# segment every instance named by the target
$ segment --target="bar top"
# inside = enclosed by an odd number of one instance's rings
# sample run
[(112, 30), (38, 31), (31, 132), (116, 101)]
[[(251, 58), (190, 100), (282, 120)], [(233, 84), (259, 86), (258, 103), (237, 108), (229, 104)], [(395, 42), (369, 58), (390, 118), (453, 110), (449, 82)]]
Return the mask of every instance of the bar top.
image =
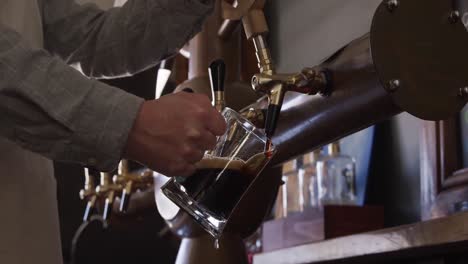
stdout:
[(400, 257), (404, 255), (429, 254), (434, 254), (439, 250), (456, 250), (458, 244), (463, 244), (462, 247), (468, 245), (468, 213), (460, 213), (453, 216), (407, 225), (366, 233), (327, 240), (280, 250), (256, 255), (254, 257), (254, 264), (275, 264), (318, 263), (336, 260), (354, 259), (359, 258), (386, 259), (394, 257)]

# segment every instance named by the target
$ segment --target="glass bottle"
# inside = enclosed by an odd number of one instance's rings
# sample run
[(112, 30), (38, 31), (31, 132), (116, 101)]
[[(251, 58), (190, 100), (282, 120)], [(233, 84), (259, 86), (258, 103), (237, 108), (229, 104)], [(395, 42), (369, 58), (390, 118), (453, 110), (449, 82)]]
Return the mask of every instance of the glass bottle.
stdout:
[(299, 205), (301, 212), (309, 208), (319, 208), (320, 206), (318, 191), (317, 168), (317, 161), (325, 157), (324, 156), (321, 149), (319, 149), (305, 155), (304, 156), (304, 163), (303, 167), (299, 169), (298, 179), (299, 179)]
[(299, 170), (302, 166), (302, 157), (288, 162), (283, 165), (283, 174), (282, 179), (284, 183), (282, 186), (282, 196), (283, 212), (284, 216), (288, 216), (289, 214), (299, 212), (301, 211), (299, 203), (299, 192), (300, 194), (299, 187)]
[(284, 206), (283, 205), (283, 185), (279, 186), (276, 200), (274, 210), (274, 218), (275, 220), (285, 218), (286, 216), (286, 210)]
[(356, 205), (357, 203), (355, 180), (355, 162), (353, 158), (349, 156), (340, 153), (339, 141), (328, 145), (328, 155), (324, 158), (317, 161), (317, 173), (319, 198), (322, 205)]

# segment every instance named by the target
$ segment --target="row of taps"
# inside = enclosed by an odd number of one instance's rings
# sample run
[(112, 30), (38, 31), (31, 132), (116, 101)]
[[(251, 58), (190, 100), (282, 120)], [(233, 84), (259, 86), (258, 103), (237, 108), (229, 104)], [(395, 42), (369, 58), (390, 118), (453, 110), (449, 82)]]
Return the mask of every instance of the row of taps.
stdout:
[(153, 172), (147, 169), (142, 171), (130, 172), (128, 160), (122, 160), (119, 164), (117, 172), (115, 174), (111, 173), (101, 172), (99, 174), (99, 185), (96, 186), (96, 175), (89, 169), (85, 167), (85, 180), (84, 187), (80, 192), (80, 199), (87, 201), (85, 211), (83, 217), (83, 221), (89, 221), (97, 206), (103, 204), (102, 217), (106, 222), (110, 217), (114, 203), (120, 199), (119, 210), (122, 213), (126, 213), (128, 209), (131, 196), (134, 192), (151, 188), (153, 184)]

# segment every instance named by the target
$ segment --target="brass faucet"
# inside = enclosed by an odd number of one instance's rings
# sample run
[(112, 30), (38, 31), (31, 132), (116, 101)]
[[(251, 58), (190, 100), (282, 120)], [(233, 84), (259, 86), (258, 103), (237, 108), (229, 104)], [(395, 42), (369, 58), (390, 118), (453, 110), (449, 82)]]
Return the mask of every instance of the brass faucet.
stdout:
[(106, 173), (102, 172), (100, 174), (100, 185), (96, 187), (96, 192), (98, 197), (103, 197), (104, 199), (103, 218), (104, 220), (108, 220), (112, 211), (113, 204), (115, 200), (115, 197), (121, 193), (122, 191), (122, 186), (118, 184), (111, 182), (112, 177), (110, 173)]
[(80, 192), (79, 194), (81, 199), (87, 201), (86, 206), (85, 212), (83, 216), (83, 221), (85, 222), (89, 220), (92, 213), (95, 207), (97, 198), (97, 194), (95, 190), (95, 178), (90, 172), (88, 168), (84, 169), (85, 176), (85, 180), (84, 187)]
[(145, 190), (151, 188), (153, 184), (153, 175), (152, 170), (146, 169), (142, 172), (138, 172), (134, 173), (130, 172), (129, 167), (128, 160), (122, 160), (119, 164), (118, 171), (117, 175), (114, 175), (113, 180), (114, 184), (122, 187), (122, 192), (119, 209), (120, 212), (127, 212), (129, 206), (129, 202), (132, 194), (136, 191), (141, 190)]
[(130, 173), (129, 169), (128, 160), (122, 160), (119, 164), (117, 175), (112, 176), (112, 174), (103, 172), (100, 173), (100, 183), (96, 188), (94, 175), (90, 173), (89, 169), (85, 168), (85, 182), (84, 187), (80, 192), (81, 199), (87, 201), (85, 212), (83, 217), (83, 221), (89, 221), (91, 215), (98, 201), (104, 201), (103, 213), (102, 214), (103, 220), (108, 220), (112, 212), (113, 205), (117, 197), (121, 196), (119, 210), (121, 212), (126, 212), (129, 205), (130, 197), (134, 191), (151, 189), (153, 184), (153, 174), (151, 170), (147, 169), (142, 172), (134, 173)]
[[(285, 93), (288, 91), (293, 91), (308, 94), (316, 94), (320, 92), (326, 93), (330, 82), (330, 76), (327, 70), (318, 67), (310, 68), (304, 68), (301, 72), (292, 74), (277, 74), (274, 65), (270, 50), (266, 42), (265, 37), (269, 31), (263, 10), (265, 4), (265, 0), (238, 0), (235, 7), (222, 0), (223, 16), (227, 21), (237, 20), (241, 20), (243, 24), (247, 39), (253, 41), (260, 72), (252, 77), (252, 86), (255, 91), (268, 95), (269, 103), (267, 114), (265, 121), (265, 131), (267, 136), (271, 138), (275, 131)], [(258, 111), (254, 116), (258, 118), (260, 113)], [(249, 109), (251, 117), (253, 113)], [(225, 34), (220, 31), (220, 35)]]

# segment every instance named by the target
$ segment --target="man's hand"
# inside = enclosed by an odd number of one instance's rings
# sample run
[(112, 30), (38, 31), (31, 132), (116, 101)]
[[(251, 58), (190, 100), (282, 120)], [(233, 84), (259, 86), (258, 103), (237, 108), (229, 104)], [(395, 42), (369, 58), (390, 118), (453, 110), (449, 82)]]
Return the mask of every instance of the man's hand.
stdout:
[(216, 143), (216, 136), (220, 136), (225, 132), (226, 124), (222, 115), (215, 110), (208, 98), (204, 95), (182, 92), (161, 97), (157, 100), (144, 102), (130, 132), (124, 155), (127, 158), (140, 162), (152, 169), (168, 176), (190, 176), (195, 170), (194, 164), (203, 158), (205, 150), (212, 149)]

